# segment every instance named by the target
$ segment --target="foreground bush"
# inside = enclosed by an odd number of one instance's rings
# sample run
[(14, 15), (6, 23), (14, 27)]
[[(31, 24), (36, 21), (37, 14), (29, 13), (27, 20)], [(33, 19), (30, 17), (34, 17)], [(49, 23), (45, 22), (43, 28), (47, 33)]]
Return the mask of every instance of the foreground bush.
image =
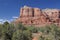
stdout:
[(44, 28), (42, 34), (39, 38), (39, 40), (60, 40), (60, 27), (57, 26), (53, 24), (49, 26), (46, 26), (44, 27), (45, 29)]
[(44, 27), (37, 28), (33, 26), (30, 26), (26, 27), (21, 24), (22, 23), (15, 25), (17, 24), (10, 24), (7, 22), (3, 23), (5, 24), (0, 24), (0, 40), (32, 40), (32, 33), (37, 33), (35, 34), (42, 32), (42, 35), (40, 35), (39, 40), (60, 40), (60, 27), (56, 26), (55, 24), (49, 25), (48, 25)]
[(3, 23), (5, 24), (0, 24), (0, 40), (32, 40), (32, 32), (26, 29), (21, 23), (17, 25), (11, 24), (10, 24), (7, 22)]
[(33, 26), (29, 26), (25, 28), (33, 33), (37, 33), (38, 31), (39, 30), (35, 27)]

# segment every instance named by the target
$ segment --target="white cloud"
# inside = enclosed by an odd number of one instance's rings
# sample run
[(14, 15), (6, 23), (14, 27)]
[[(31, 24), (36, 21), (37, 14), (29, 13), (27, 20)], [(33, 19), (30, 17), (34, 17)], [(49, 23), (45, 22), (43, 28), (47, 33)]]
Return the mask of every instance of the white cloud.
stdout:
[(17, 16), (13, 16), (12, 19), (7, 19), (3, 18), (5, 19), (0, 19), (0, 24), (2, 24), (7, 21), (8, 22), (10, 23), (11, 22), (17, 19), (18, 17)]
[(7, 22), (5, 21), (10, 22), (10, 21), (5, 19), (5, 20), (2, 21), (5, 22)]
[(0, 24), (3, 24), (3, 19), (0, 19)]
[(3, 19), (0, 19), (0, 21), (3, 21)]
[(8, 23), (9, 21), (9, 23), (13, 21), (15, 19), (8, 19), (10, 20), (4, 19), (0, 19), (0, 24), (2, 24), (7, 21)]
[(19, 17), (16, 16), (11, 17), (15, 19)]

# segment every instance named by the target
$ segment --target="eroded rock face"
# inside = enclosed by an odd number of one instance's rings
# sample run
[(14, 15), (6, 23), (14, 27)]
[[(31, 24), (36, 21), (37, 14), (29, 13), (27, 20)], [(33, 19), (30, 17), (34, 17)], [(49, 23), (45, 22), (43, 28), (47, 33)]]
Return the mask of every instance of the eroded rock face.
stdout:
[(34, 15), (35, 17), (39, 17), (40, 16), (42, 11), (38, 8), (34, 8)]
[(53, 23), (59, 25), (60, 23), (60, 10), (56, 9), (46, 9), (42, 10), (38, 8), (33, 8), (25, 6), (21, 8), (20, 11), (20, 16), (16, 21), (18, 24), (20, 22), (25, 25), (32, 25), (39, 26), (48, 24), (52, 24)]

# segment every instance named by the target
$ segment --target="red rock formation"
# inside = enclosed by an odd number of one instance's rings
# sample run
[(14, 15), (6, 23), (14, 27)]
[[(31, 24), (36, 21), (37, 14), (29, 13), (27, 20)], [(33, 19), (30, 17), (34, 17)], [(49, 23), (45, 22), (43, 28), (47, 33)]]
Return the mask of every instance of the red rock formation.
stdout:
[(60, 10), (56, 9), (46, 9), (42, 10), (38, 8), (33, 8), (25, 6), (21, 8), (20, 11), (20, 16), (16, 21), (16, 23), (19, 23), (20, 22), (25, 25), (32, 25), (39, 26), (49, 24), (53, 23), (56, 24), (60, 24)]
[(36, 17), (40, 16), (42, 11), (38, 8), (34, 8), (34, 16)]

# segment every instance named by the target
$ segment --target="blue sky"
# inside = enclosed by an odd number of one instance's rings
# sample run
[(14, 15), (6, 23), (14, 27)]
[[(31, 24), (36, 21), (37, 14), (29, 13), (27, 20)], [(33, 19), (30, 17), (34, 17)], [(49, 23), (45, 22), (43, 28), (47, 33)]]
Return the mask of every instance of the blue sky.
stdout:
[(18, 17), (20, 13), (19, 12), (21, 7), (23, 7), (25, 5), (33, 7), (37, 7), (42, 9), (49, 8), (55, 8), (60, 9), (60, 0), (0, 0), (0, 21), (5, 20), (12, 20), (14, 16), (15, 17)]

